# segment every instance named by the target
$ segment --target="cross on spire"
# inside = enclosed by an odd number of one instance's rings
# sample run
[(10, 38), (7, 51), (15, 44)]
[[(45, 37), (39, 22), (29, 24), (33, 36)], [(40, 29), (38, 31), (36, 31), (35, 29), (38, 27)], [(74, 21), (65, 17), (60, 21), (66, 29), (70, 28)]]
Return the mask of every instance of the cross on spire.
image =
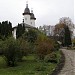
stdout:
[(26, 8), (28, 8), (28, 0), (26, 2)]
[(33, 8), (31, 8), (31, 13), (33, 13)]

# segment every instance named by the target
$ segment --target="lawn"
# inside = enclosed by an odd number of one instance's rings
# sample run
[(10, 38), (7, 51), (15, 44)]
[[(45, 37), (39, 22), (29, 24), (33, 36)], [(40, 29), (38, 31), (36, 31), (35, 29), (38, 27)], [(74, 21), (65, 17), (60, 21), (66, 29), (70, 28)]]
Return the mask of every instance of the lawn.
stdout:
[[(0, 56), (0, 75), (45, 75), (49, 74), (50, 75), (55, 68), (57, 64), (55, 63), (51, 63), (49, 62), (47, 63), (43, 61), (36, 61), (35, 56), (36, 55), (31, 55), (27, 56), (25, 57), (24, 55), (23, 60), (24, 61), (17, 63), (19, 64), (15, 67), (8, 67), (7, 68), (6, 63), (2, 56)], [(57, 56), (58, 56), (57, 60), (59, 61), (60, 56), (59, 52), (57, 52)]]

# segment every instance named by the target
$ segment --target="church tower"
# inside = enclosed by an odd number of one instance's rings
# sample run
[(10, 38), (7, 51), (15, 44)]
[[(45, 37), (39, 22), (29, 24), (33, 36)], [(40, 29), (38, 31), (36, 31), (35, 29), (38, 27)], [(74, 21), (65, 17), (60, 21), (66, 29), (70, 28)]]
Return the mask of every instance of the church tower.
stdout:
[(30, 25), (30, 15), (31, 15), (30, 11), (28, 7), (28, 1), (26, 4), (26, 7), (23, 14), (24, 18), (24, 23), (26, 23), (26, 24)]
[(26, 7), (23, 14), (24, 18), (24, 23), (29, 25), (35, 27), (35, 21), (36, 19), (34, 15), (33, 10), (32, 9), (30, 14), (30, 9), (28, 7), (28, 2), (26, 2)]
[(31, 26), (35, 27), (35, 21), (36, 19), (34, 15), (33, 10), (31, 10), (31, 17), (30, 18)]

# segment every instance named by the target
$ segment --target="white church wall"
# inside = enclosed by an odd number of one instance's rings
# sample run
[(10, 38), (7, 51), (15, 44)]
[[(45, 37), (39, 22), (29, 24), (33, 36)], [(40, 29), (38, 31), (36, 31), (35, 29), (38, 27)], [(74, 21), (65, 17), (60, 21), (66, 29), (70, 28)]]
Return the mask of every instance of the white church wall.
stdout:
[(15, 27), (12, 33), (14, 38), (16, 39), (16, 29)]
[(30, 15), (24, 15), (24, 23), (28, 24), (29, 26), (30, 24)]
[(36, 20), (32, 19), (30, 21), (31, 26), (35, 27), (35, 21)]

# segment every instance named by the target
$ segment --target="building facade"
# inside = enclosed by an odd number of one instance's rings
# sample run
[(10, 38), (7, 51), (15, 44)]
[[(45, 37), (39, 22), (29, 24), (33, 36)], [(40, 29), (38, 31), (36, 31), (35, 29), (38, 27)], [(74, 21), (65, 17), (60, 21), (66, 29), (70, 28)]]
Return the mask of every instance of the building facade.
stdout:
[[(26, 7), (23, 14), (22, 13), (23, 17), (23, 22), (20, 24), (23, 25), (24, 23), (26, 30), (29, 28), (35, 28), (35, 21), (36, 19), (34, 15), (33, 11), (32, 9), (30, 13), (30, 9), (28, 7), (28, 3), (26, 3)], [(16, 34), (17, 26), (16, 26), (12, 28), (14, 29), (13, 30), (12, 33), (14, 38), (16, 39)]]
[(26, 7), (23, 14), (24, 18), (24, 23), (25, 23), (31, 26), (35, 27), (35, 21), (36, 19), (34, 15), (33, 11), (32, 9), (30, 13), (30, 9), (28, 8), (28, 4), (27, 2)]
[(42, 25), (44, 26), (41, 26), (40, 25), (39, 30), (48, 36), (53, 36), (54, 34), (54, 32), (55, 26), (47, 25)]

